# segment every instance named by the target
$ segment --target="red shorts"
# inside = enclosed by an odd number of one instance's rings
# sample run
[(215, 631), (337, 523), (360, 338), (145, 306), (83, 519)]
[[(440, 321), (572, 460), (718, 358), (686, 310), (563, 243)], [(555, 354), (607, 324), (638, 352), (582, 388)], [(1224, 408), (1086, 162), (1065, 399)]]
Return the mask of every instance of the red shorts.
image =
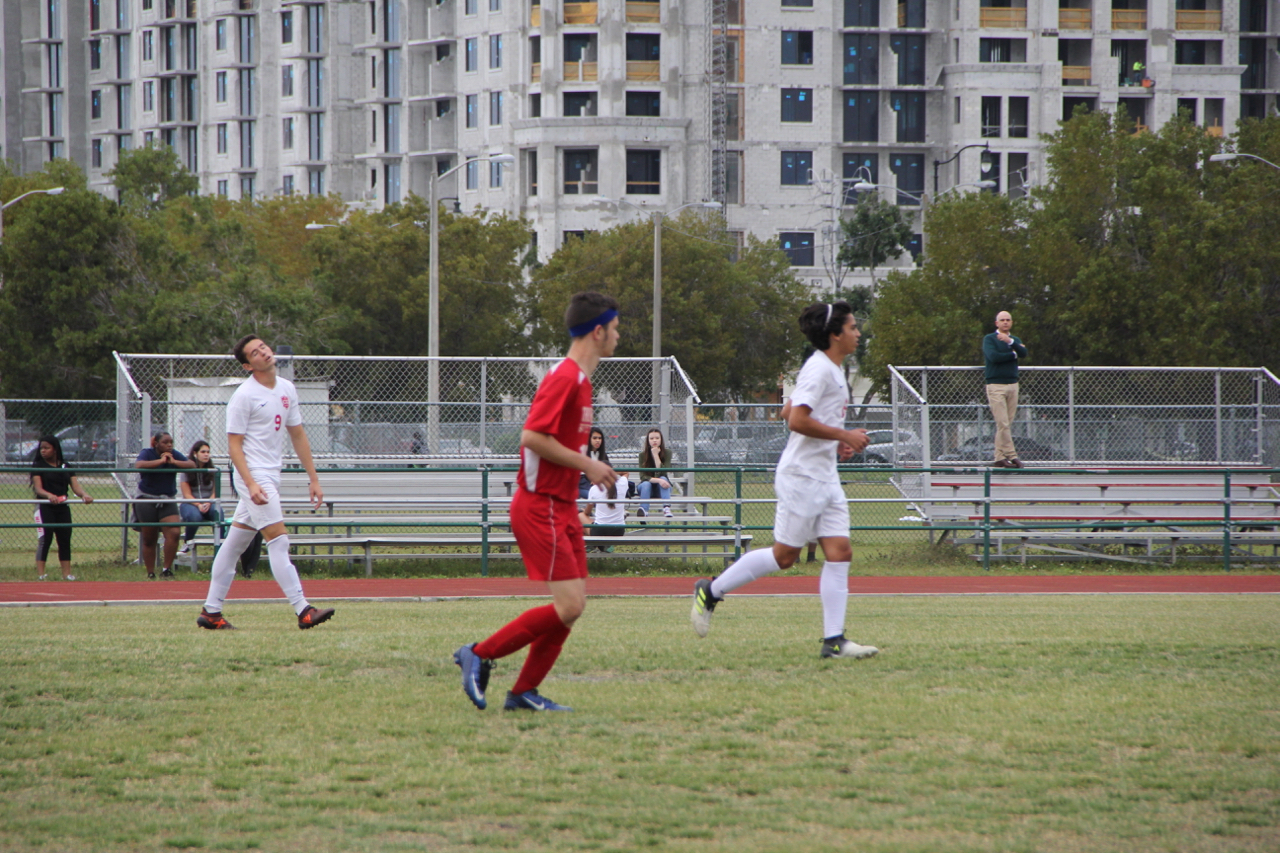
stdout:
[(511, 527), (522, 555), (529, 579), (552, 581), (586, 578), (588, 574), (583, 528), (580, 521), (576, 502), (569, 502), (519, 489), (513, 498), (510, 511)]

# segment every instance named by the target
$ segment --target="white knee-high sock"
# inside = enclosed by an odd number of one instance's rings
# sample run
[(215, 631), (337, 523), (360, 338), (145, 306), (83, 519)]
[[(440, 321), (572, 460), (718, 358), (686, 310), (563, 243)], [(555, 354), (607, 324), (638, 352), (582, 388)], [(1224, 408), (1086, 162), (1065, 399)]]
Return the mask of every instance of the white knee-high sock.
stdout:
[(294, 608), (296, 613), (300, 615), (308, 606), (296, 568), (289, 558), (289, 538), (287, 534), (283, 534), (267, 542), (267, 548), (270, 565), (273, 576)]
[(252, 541), (257, 532), (252, 530), (248, 530), (232, 525), (228, 531), (213, 561), (210, 586), (206, 601), (205, 608), (209, 613), (221, 612), (228, 592), (234, 578), (236, 565), (241, 554)]
[(750, 551), (716, 578), (711, 585), (712, 594), (717, 598), (723, 598), (726, 594), (759, 578), (780, 570), (771, 548), (766, 547)]
[(820, 596), (822, 604), (824, 627), (824, 639), (844, 634), (848, 595), (848, 584), (849, 562), (840, 563), (828, 561), (823, 566), (820, 577)]

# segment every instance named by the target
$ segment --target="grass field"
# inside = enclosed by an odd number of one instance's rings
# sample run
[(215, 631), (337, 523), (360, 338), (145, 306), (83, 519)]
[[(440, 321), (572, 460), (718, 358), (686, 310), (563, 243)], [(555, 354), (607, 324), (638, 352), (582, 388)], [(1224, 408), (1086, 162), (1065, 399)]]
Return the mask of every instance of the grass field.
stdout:
[[(692, 637), (685, 600), (594, 599), (543, 691), (577, 712), (541, 716), (474, 710), (461, 694), (451, 651), (489, 632), (529, 604), (508, 599), (403, 604), (341, 604), (331, 624), (299, 633), (287, 605), (238, 605), (228, 611), (239, 632), (200, 633), (188, 606), (0, 609), (0, 651), (5, 662), (0, 697), (0, 849), (8, 851), (260, 850), (373, 851), (736, 851), (1272, 851), (1280, 849), (1280, 602), (1269, 596), (858, 597), (850, 602), (851, 635), (884, 650), (870, 661), (820, 661), (818, 603), (813, 599), (730, 599), (706, 641)], [(501, 663), (490, 687), (491, 700), (510, 686), (523, 655)]]

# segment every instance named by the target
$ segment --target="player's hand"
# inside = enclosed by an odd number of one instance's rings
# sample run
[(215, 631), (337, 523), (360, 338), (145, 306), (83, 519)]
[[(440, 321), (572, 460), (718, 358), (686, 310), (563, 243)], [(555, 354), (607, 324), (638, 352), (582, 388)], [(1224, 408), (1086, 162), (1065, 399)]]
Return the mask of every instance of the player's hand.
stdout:
[(269, 498), (265, 493), (261, 486), (255, 482), (248, 485), (250, 501), (257, 505), (265, 505), (269, 502)]
[(843, 444), (851, 448), (854, 453), (863, 451), (869, 443), (869, 439), (865, 429), (856, 429), (847, 431), (847, 435), (843, 440)]
[(323, 502), (323, 492), (318, 482), (312, 481), (309, 486), (309, 495), (314, 509), (319, 509)]
[(838, 444), (838, 459), (843, 462), (849, 460), (854, 456), (855, 452), (849, 445), (842, 443)]
[(87, 504), (91, 504), (93, 501), (93, 497), (86, 493), (82, 497), (83, 503)]
[(160, 459), (162, 463), (168, 464), (173, 462), (173, 458), (171, 453), (166, 451), (167, 452), (162, 453)]
[(606, 489), (617, 481), (618, 475), (610, 465), (599, 460), (588, 458), (588, 464), (584, 471), (590, 483)]

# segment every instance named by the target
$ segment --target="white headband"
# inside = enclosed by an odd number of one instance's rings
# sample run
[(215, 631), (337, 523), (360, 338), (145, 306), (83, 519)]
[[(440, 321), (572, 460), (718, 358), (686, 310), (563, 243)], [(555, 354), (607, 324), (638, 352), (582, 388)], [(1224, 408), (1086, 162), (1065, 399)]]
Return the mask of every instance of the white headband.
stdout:
[(826, 319), (824, 323), (824, 329), (828, 323), (829, 324), (833, 311), (833, 304), (829, 303), (827, 305), (827, 310)]

